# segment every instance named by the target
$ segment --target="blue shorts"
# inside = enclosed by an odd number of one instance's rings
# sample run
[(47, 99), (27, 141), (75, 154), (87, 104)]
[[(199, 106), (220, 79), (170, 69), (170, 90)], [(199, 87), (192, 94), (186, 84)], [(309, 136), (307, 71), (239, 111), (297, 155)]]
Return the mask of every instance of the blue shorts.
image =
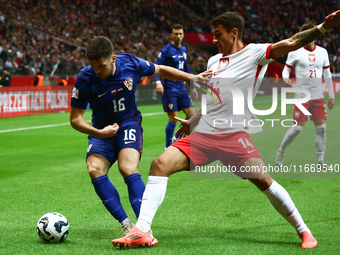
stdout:
[(174, 93), (169, 93), (165, 90), (161, 98), (164, 111), (165, 112), (177, 112), (187, 108), (194, 107), (193, 103), (190, 96), (187, 92), (188, 91), (184, 90), (179, 93), (173, 94)]
[(86, 159), (90, 154), (99, 154), (103, 156), (108, 159), (111, 164), (114, 164), (117, 159), (118, 159), (118, 155), (121, 150), (125, 148), (132, 148), (137, 150), (142, 155), (142, 146), (143, 140), (142, 136), (143, 132), (141, 125), (136, 124), (125, 127), (119, 129), (115, 136), (111, 138), (100, 138), (93, 136), (89, 135), (88, 138), (89, 140)]

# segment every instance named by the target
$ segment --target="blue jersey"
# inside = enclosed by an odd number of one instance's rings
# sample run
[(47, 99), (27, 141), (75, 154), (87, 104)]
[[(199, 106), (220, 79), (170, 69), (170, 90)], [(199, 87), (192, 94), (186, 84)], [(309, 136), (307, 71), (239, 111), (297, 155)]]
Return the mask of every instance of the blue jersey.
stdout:
[(97, 128), (101, 129), (107, 126), (116, 123), (121, 127), (141, 123), (142, 117), (140, 112), (137, 108), (135, 101), (135, 94), (136, 86), (141, 76), (149, 76), (154, 74), (155, 70), (154, 64), (136, 57), (130, 54), (118, 54), (116, 60), (116, 70), (114, 75), (102, 80), (96, 75), (90, 65), (81, 70), (78, 76), (72, 93), (71, 106), (82, 109), (86, 109), (88, 103), (90, 103), (90, 107), (93, 111), (92, 116), (92, 125)]
[[(187, 50), (185, 46), (181, 46), (180, 48), (175, 47), (173, 43), (169, 43), (162, 48), (156, 60), (156, 64), (169, 66), (180, 70), (186, 72), (190, 73), (188, 65), (188, 54)], [(181, 92), (185, 90), (185, 86), (183, 81), (175, 81), (163, 79), (164, 93), (175, 92)], [(155, 81), (160, 81), (159, 77), (155, 77)]]

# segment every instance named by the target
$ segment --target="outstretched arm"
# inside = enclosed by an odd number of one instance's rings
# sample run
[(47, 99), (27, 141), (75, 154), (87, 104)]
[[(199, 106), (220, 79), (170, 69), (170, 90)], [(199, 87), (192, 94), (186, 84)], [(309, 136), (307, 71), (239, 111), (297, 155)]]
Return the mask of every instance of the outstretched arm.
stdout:
[(184, 72), (174, 68), (168, 66), (160, 65), (155, 64), (155, 71), (153, 75), (154, 76), (159, 76), (170, 80), (185, 81), (190, 83), (190, 80), (196, 78), (202, 78), (206, 76), (211, 75), (211, 70), (206, 71), (197, 75), (196, 75), (189, 73)]
[(340, 10), (339, 10), (327, 16), (322, 24), (322, 28), (320, 25), (316, 27), (300, 32), (294, 35), (290, 38), (280, 41), (272, 45), (270, 53), (270, 57), (275, 59), (279, 58), (283, 55), (300, 48), (315, 40), (326, 30), (332, 29), (340, 23)]

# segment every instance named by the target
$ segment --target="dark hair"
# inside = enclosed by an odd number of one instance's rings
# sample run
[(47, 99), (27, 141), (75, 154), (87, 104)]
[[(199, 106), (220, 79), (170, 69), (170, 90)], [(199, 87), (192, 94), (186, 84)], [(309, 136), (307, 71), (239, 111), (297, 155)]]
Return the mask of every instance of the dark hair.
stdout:
[(107, 37), (101, 36), (95, 36), (89, 43), (86, 49), (86, 58), (89, 60), (96, 60), (101, 58), (102, 57), (106, 58), (106, 59), (111, 57), (113, 55), (114, 51), (112, 43)]
[(299, 30), (301, 32), (312, 28), (316, 26), (316, 24), (314, 20), (312, 20), (302, 25)]
[(184, 30), (182, 25), (180, 24), (176, 24), (171, 27), (171, 31), (172, 33), (174, 29), (180, 29)]
[(212, 23), (212, 26), (222, 25), (227, 32), (230, 33), (233, 28), (237, 28), (238, 30), (238, 39), (241, 40), (242, 40), (243, 33), (244, 29), (244, 20), (242, 16), (239, 13), (235, 12), (226, 12), (214, 18), (211, 23)]

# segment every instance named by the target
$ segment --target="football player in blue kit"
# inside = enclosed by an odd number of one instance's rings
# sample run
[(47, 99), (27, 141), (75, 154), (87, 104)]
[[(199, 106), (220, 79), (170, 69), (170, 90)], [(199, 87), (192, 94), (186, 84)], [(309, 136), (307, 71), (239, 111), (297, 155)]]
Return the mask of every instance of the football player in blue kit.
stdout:
[[(183, 111), (188, 119), (195, 114), (192, 101), (186, 89), (183, 81), (177, 81), (166, 79), (161, 82), (159, 77), (155, 76), (156, 83), (156, 87), (158, 94), (162, 95), (162, 102), (164, 110), (168, 115), (169, 119), (165, 130), (166, 136), (166, 143), (165, 148), (171, 145), (173, 139), (173, 135), (176, 125), (177, 120), (174, 118), (178, 116), (178, 111)], [(172, 42), (164, 46), (157, 57), (156, 64), (169, 66), (185, 72), (190, 73), (190, 70), (188, 64), (188, 52), (185, 46), (181, 45), (182, 41), (184, 37), (183, 26), (179, 24), (174, 24), (172, 28), (171, 38)], [(197, 100), (198, 94), (196, 89), (193, 85), (192, 92), (195, 100)]]
[[(135, 93), (137, 83), (141, 77), (155, 75), (168, 79), (189, 81), (192, 78), (204, 76), (189, 74), (167, 66), (154, 64), (129, 54), (123, 54), (115, 55), (112, 43), (109, 39), (103, 36), (98, 36), (89, 42), (86, 51), (86, 56), (89, 61), (90, 65), (81, 70), (72, 92), (70, 122), (73, 128), (88, 135), (88, 144), (86, 161), (89, 174), (95, 190), (104, 205), (114, 218), (121, 223), (124, 233), (129, 232), (134, 226), (124, 210), (117, 190), (107, 176), (109, 168), (118, 160), (118, 168), (127, 185), (131, 205), (138, 219), (142, 197), (145, 187), (138, 170), (139, 163), (142, 152), (142, 146), (143, 140), (142, 136), (143, 130), (141, 126), (142, 116), (135, 103)], [(87, 122), (83, 116), (89, 102), (92, 113), (92, 126)], [(156, 238), (153, 244), (157, 244)]]

